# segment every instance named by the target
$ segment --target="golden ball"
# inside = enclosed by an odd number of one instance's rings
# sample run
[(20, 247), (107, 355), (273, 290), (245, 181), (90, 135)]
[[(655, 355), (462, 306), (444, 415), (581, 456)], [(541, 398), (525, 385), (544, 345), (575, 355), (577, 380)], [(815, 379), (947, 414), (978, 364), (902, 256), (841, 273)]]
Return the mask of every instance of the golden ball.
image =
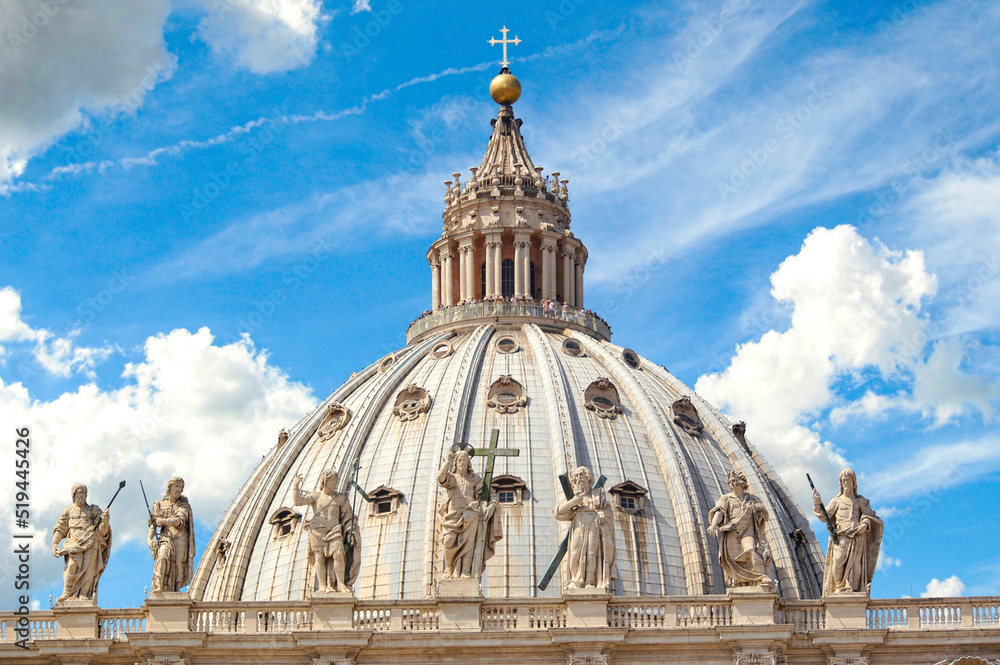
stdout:
[(490, 95), (495, 102), (499, 104), (512, 104), (519, 99), (521, 92), (521, 85), (518, 79), (514, 75), (507, 73), (496, 76), (492, 81), (489, 88)]

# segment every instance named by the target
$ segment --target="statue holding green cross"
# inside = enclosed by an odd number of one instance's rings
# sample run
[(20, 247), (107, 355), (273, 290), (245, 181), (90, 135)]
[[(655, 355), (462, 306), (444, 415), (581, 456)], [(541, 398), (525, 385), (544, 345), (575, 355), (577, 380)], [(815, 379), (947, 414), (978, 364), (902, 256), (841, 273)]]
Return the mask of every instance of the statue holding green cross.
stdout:
[[(442, 579), (479, 578), (486, 560), (493, 556), (496, 542), (503, 537), (501, 525), (497, 518), (497, 503), (491, 500), (490, 489), (495, 458), (499, 456), (518, 456), (518, 449), (497, 448), (499, 430), (493, 430), (489, 448), (474, 448), (466, 444), (459, 444), (449, 451), (443, 464), (436, 477), (436, 481), (447, 493), (438, 510), (438, 528), (443, 557)], [(473, 456), (487, 457), (485, 476), (473, 473), (471, 460)]]

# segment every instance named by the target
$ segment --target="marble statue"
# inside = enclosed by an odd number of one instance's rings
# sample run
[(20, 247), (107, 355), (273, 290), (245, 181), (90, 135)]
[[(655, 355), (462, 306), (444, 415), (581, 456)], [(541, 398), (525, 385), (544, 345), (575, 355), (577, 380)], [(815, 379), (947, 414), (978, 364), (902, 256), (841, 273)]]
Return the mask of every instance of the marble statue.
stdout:
[(829, 530), (837, 536), (837, 542), (831, 537), (829, 542), (824, 577), (824, 593), (853, 592), (870, 593), (870, 586), (875, 570), (882, 538), (883, 524), (872, 509), (868, 500), (857, 493), (857, 479), (854, 471), (849, 468), (842, 470), (839, 480), (840, 491), (824, 509), (820, 496), (817, 491), (813, 490), (814, 514), (822, 521), (829, 521)]
[(84, 599), (96, 601), (99, 580), (107, 565), (110, 553), (112, 536), (108, 510), (102, 511), (98, 506), (85, 503), (89, 492), (83, 483), (75, 483), (71, 491), (73, 503), (63, 510), (53, 529), (52, 550), (54, 557), (64, 557), (64, 590), (55, 603), (60, 604), (69, 599)]
[(359, 572), (360, 557), (354, 555), (359, 549), (360, 532), (353, 510), (346, 494), (337, 490), (340, 475), (331, 468), (320, 474), (318, 491), (306, 492), (300, 489), (303, 478), (297, 474), (293, 482), (293, 503), (297, 506), (312, 506), (313, 514), (304, 526), (308, 533), (308, 545), (309, 565), (312, 572), (309, 590), (324, 593), (338, 593), (351, 592)]
[(162, 500), (154, 502), (150, 517), (147, 541), (154, 558), (154, 565), (151, 592), (177, 592), (190, 583), (194, 572), (195, 546), (194, 521), (191, 507), (186, 496), (181, 495), (185, 485), (183, 479), (175, 476), (168, 481), (167, 488)]
[(615, 534), (613, 508), (602, 489), (593, 489), (593, 475), (588, 468), (580, 466), (569, 474), (573, 498), (559, 502), (553, 510), (556, 520), (571, 521), (566, 559), (569, 573), (566, 584), (567, 588), (594, 588), (609, 592), (613, 580), (617, 578)]
[(450, 451), (436, 477), (436, 481), (446, 492), (446, 496), (439, 506), (438, 532), (443, 555), (443, 579), (467, 579), (475, 577), (477, 570), (474, 559), (476, 544), (481, 529), (485, 529), (482, 565), (493, 556), (496, 542), (503, 537), (501, 523), (496, 519), (497, 503), (493, 501), (486, 503), (480, 501), (483, 484), (483, 478), (472, 471), (471, 457), (464, 449), (458, 452)]
[(720, 497), (709, 513), (710, 524), (707, 529), (710, 535), (719, 539), (719, 559), (725, 575), (727, 585), (737, 587), (760, 585), (766, 589), (772, 588), (773, 583), (767, 576), (767, 571), (773, 561), (766, 544), (765, 530), (769, 515), (758, 497), (748, 492), (748, 481), (743, 471), (735, 470), (729, 473), (727, 479), (731, 491)]

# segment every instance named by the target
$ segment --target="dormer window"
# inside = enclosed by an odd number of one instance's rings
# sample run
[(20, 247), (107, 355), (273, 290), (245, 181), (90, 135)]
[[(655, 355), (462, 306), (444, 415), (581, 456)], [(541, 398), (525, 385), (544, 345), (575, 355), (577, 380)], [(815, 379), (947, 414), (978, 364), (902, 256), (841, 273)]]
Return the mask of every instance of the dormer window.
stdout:
[(377, 517), (382, 517), (391, 515), (397, 512), (403, 496), (401, 492), (383, 485), (370, 492), (369, 496), (371, 500), (370, 509), (370, 514)]
[(631, 514), (638, 514), (642, 513), (645, 496), (649, 493), (646, 489), (634, 482), (626, 480), (625, 482), (616, 485), (608, 490), (614, 500), (615, 506), (619, 511)]
[(273, 525), (273, 538), (276, 540), (281, 540), (288, 537), (293, 534), (301, 518), (301, 516), (290, 508), (282, 507), (277, 510), (271, 517), (268, 522)]
[(526, 497), (526, 484), (521, 478), (511, 475), (501, 475), (493, 478), (491, 484), (491, 494), (502, 507), (520, 505), (523, 503)]

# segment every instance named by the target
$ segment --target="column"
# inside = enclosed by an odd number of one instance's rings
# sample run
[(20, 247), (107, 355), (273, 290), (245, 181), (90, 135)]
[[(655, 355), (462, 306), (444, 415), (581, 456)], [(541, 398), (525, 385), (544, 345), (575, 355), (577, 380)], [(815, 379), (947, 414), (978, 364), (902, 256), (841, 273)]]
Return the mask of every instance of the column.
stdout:
[(494, 268), (494, 283), (495, 293), (498, 297), (502, 295), (502, 253), (503, 243), (502, 236), (498, 236), (494, 250), (495, 251)]
[(541, 269), (542, 299), (549, 299), (554, 298), (554, 292), (552, 285), (554, 274), (554, 265), (552, 262), (554, 255), (554, 247), (550, 241), (543, 240), (541, 247), (542, 264)]
[(496, 297), (500, 292), (500, 283), (499, 279), (500, 271), (500, 265), (501, 236), (497, 235), (490, 235), (485, 243), (486, 255), (486, 292), (483, 297)]
[(578, 255), (578, 261), (576, 265), (576, 277), (575, 292), (576, 306), (582, 308), (584, 304), (583, 299), (583, 288), (584, 266), (584, 261), (582, 257)]
[(524, 242), (515, 238), (514, 245), (515, 250), (514, 267), (514, 275), (515, 279), (514, 292), (515, 296), (523, 296), (525, 288), (524, 285), (524, 278), (522, 270), (524, 249)]
[(531, 287), (530, 271), (531, 259), (531, 243), (529, 239), (525, 244), (523, 255), (522, 273), (523, 275), (524, 293), (528, 299), (534, 299), (535, 295)]
[(453, 281), (452, 258), (452, 253), (447, 246), (441, 250), (441, 272), (442, 300), (442, 306), (449, 306), (454, 304), (453, 295)]
[(573, 293), (575, 285), (575, 278), (573, 266), (573, 253), (571, 249), (564, 247), (562, 252), (563, 260), (563, 302), (573, 306), (575, 301)]
[(459, 290), (460, 288), (459, 302), (465, 302), (468, 298), (467, 286), (468, 278), (468, 248), (464, 246), (459, 246)]
[(440, 308), (441, 304), (440, 275), (440, 261), (436, 258), (432, 258), (430, 263), (432, 274), (432, 310), (436, 310)]

